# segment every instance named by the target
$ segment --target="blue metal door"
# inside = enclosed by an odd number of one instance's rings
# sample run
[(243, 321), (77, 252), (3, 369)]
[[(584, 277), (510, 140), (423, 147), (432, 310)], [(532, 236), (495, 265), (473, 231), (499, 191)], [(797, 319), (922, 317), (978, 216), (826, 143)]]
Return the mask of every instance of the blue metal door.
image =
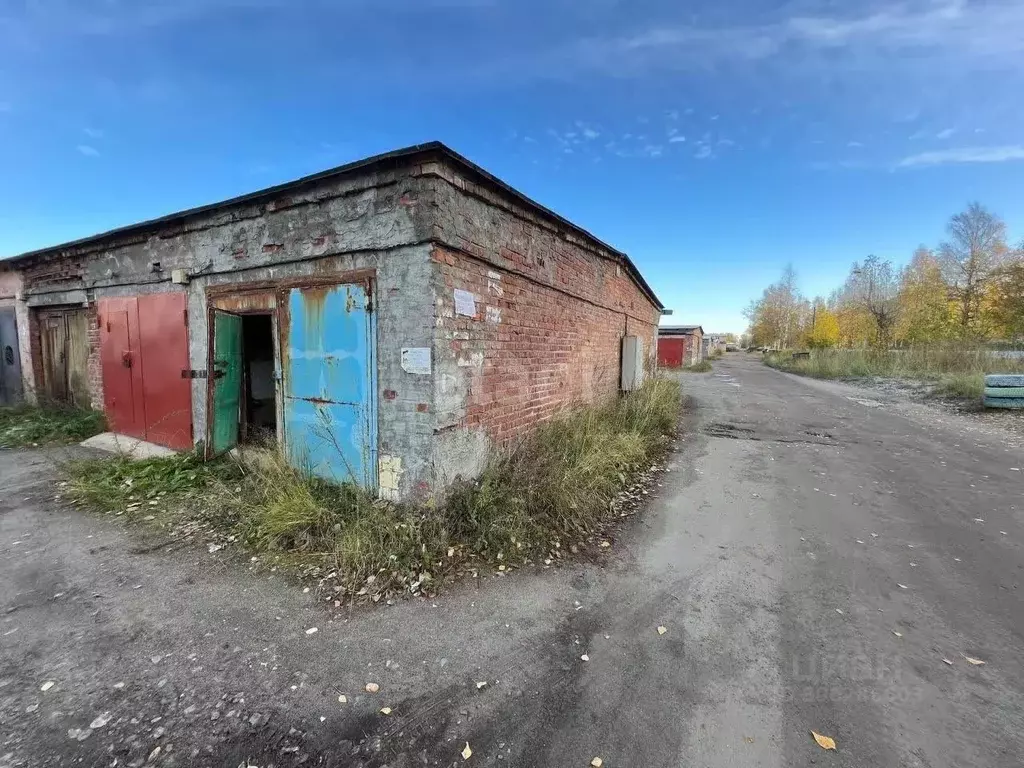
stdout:
[(292, 464), (317, 476), (337, 482), (355, 482), (368, 489), (376, 488), (377, 445), (375, 325), (367, 286), (362, 283), (332, 286), (291, 289), (288, 302), (289, 316), (286, 344), (284, 413), (286, 450)]

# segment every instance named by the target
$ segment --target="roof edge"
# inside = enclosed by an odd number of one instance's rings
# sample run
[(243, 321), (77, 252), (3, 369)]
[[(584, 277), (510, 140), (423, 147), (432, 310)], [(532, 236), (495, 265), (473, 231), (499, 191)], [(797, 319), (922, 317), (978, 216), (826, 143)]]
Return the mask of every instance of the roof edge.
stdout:
[(406, 147), (376, 155), (232, 198), (175, 212), (74, 240), (22, 253), (0, 260), (0, 264), (12, 265), (35, 258), (50, 256), (66, 250), (94, 245), (107, 240), (141, 234), (159, 228), (183, 223), (187, 220), (239, 206), (271, 199), (293, 190), (345, 175), (380, 167), (398, 167), (411, 164), (416, 156), (436, 156), (448, 161), (463, 171), (471, 173), (506, 195), (579, 236), (610, 255), (624, 266), (632, 279), (659, 310), (664, 309), (663, 305), (627, 254), (609, 245), (586, 230), (532, 199), (438, 140)]

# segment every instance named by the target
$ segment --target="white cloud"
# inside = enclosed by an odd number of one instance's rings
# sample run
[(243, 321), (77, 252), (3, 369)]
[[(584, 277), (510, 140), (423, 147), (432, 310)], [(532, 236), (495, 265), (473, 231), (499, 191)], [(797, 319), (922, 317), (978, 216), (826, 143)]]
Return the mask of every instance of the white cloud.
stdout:
[(104, 137), (104, 132), (101, 130), (87, 127), (83, 129), (83, 133), (90, 138), (97, 139)]
[(943, 130), (936, 134), (936, 139), (943, 140), (951, 138), (955, 134), (956, 130), (952, 128), (948, 128)]
[(98, 157), (100, 153), (97, 149), (91, 146), (87, 145), (77, 145), (77, 151), (81, 154), (88, 157)]
[(584, 137), (589, 140), (595, 139), (599, 137), (600, 133), (590, 128), (584, 128), (582, 132)]
[(686, 137), (682, 135), (673, 135), (669, 140), (670, 143), (683, 143), (686, 141)]
[[(578, 39), (516, 64), (535, 73), (565, 75), (574, 71), (591, 70), (619, 77), (639, 76), (656, 69), (704, 71), (717, 65), (784, 59), (800, 67), (811, 64), (816, 67), (853, 65), (858, 71), (875, 65), (890, 73), (917, 66), (955, 66), (959, 72), (973, 63), (988, 70), (993, 66), (1017, 68), (1024, 49), (1024, 4), (1018, 0), (991, 0), (983, 3), (964, 0), (895, 0), (860, 4), (860, 10), (842, 15), (830, 14), (778, 16), (759, 25), (705, 26), (682, 23), (664, 23), (617, 36)], [(854, 3), (833, 4), (848, 7)]]
[(901, 160), (897, 165), (902, 168), (915, 167), (924, 167), (949, 164), (980, 163), (997, 163), (1018, 160), (1024, 160), (1024, 146), (1018, 145), (996, 147), (969, 147), (927, 152), (909, 156)]
[(695, 154), (694, 157), (699, 160), (712, 158), (713, 152), (709, 146), (703, 145), (698, 150)]
[(847, 147), (852, 148), (864, 148), (864, 143), (857, 141), (851, 141), (847, 143)]

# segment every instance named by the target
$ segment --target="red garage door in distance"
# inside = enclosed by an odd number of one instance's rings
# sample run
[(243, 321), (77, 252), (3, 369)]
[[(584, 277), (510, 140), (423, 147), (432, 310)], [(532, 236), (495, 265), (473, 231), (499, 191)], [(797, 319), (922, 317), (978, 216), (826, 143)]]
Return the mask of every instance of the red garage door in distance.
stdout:
[(182, 378), (182, 371), (189, 369), (186, 297), (184, 292), (143, 295), (138, 297), (139, 330), (143, 362), (142, 390), (145, 406), (146, 440), (178, 450), (189, 450), (193, 447), (192, 432), (191, 379)]
[(668, 368), (678, 368), (683, 366), (683, 358), (686, 347), (686, 339), (683, 337), (662, 337), (658, 339), (658, 361), (659, 367)]

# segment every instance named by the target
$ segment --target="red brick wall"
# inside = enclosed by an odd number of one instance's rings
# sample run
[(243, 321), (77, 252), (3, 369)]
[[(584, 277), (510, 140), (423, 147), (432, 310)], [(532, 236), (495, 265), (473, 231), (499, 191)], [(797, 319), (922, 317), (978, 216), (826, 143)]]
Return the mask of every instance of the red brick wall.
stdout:
[(87, 309), (89, 354), (88, 361), (88, 375), (91, 403), (91, 407), (96, 410), (104, 410), (104, 399), (101, 356), (101, 346), (97, 307), (96, 303), (92, 302)]
[[(454, 355), (457, 371), (467, 379), (463, 407), (439, 415), (440, 425), (482, 429), (491, 439), (502, 445), (570, 404), (608, 399), (619, 391), (621, 340), (624, 335), (641, 335), (647, 360), (654, 361), (657, 311), (629, 278), (612, 264), (609, 269), (600, 268), (601, 280), (593, 282), (594, 262), (555, 252), (542, 257), (558, 277), (555, 288), (503, 269), (474, 256), (437, 246), (433, 254), (442, 279), (437, 310), (439, 356)], [(471, 318), (454, 313), (454, 289), (468, 290), (475, 295), (477, 315)], [(638, 306), (645, 310), (643, 319), (631, 309)]]

